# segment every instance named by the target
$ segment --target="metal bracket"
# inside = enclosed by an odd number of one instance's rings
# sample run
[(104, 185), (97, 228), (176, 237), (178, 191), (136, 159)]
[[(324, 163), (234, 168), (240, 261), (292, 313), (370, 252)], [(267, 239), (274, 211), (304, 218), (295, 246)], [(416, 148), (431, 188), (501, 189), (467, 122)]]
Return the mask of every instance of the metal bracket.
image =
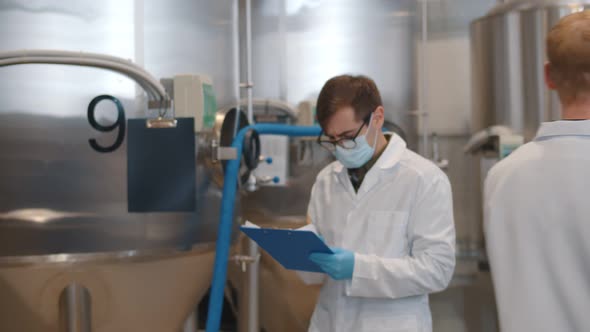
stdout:
[(149, 100), (148, 103), (148, 109), (167, 109), (171, 107), (171, 100), (169, 99), (165, 100)]
[(237, 159), (237, 151), (235, 148), (231, 147), (221, 147), (217, 141), (218, 140), (212, 140), (211, 142), (212, 160), (214, 162), (218, 162), (222, 160), (232, 160)]
[(411, 110), (406, 112), (409, 116), (418, 117), (422, 116), (423, 117), (427, 117), (429, 114), (420, 110)]
[(158, 117), (157, 119), (150, 119), (146, 120), (146, 127), (149, 128), (176, 128), (177, 126), (177, 120), (175, 119), (171, 119)]
[(441, 169), (443, 170), (447, 170), (449, 167), (449, 161), (446, 159), (440, 159), (438, 160), (434, 160), (435, 164)]
[(447, 170), (449, 166), (449, 162), (448, 160), (441, 157), (440, 156), (440, 151), (438, 139), (438, 135), (434, 132), (432, 135), (432, 143), (433, 157), (433, 161), (437, 166), (443, 170)]
[(250, 264), (258, 262), (260, 258), (260, 254), (259, 254), (255, 257), (254, 257), (246, 255), (236, 255), (231, 257), (230, 259), (231, 261), (235, 261), (236, 263), (241, 265), (242, 272), (246, 272), (246, 268), (247, 264)]

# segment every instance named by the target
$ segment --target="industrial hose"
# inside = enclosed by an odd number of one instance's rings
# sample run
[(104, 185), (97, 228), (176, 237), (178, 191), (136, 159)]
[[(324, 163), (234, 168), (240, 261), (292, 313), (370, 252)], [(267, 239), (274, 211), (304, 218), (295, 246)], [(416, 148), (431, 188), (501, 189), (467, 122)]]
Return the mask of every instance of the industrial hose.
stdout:
[(0, 52), (0, 67), (21, 64), (59, 64), (84, 66), (100, 68), (112, 70), (123, 74), (138, 82), (147, 93), (151, 100), (163, 101), (169, 98), (162, 84), (141, 67), (127, 60), (113, 56), (90, 53), (47, 50), (25, 50), (21, 51)]
[(226, 168), (223, 187), (222, 196), (220, 218), (216, 247), (216, 253), (214, 265), (213, 278), (210, 294), (206, 330), (208, 332), (219, 332), (223, 304), (224, 289), (227, 275), (227, 266), (230, 246), (231, 234), (234, 216), (234, 205), (237, 187), (238, 174), (243, 147), (244, 137), (249, 130), (255, 130), (259, 135), (303, 136), (315, 136), (319, 135), (321, 130), (319, 126), (296, 126), (276, 124), (255, 124), (241, 129), (233, 140), (232, 147), (236, 149), (238, 158), (228, 161)]

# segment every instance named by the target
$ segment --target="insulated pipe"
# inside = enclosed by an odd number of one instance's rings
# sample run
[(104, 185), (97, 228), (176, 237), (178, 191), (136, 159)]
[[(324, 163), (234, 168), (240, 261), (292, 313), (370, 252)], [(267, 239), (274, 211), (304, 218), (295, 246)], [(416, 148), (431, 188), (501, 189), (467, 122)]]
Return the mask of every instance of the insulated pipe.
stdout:
[(83, 52), (79, 51), (79, 52), (60, 50), (54, 50), (32, 49), (33, 50), (22, 49), (24, 50), (10, 51), (0, 53), (0, 59), (4, 59), (22, 57), (57, 57), (61, 58), (65, 57), (72, 58), (94, 59), (114, 62), (141, 70), (145, 70), (143, 68), (132, 61), (131, 60), (104, 54), (97, 53)]
[(261, 135), (304, 136), (315, 136), (319, 135), (321, 130), (319, 126), (295, 126), (279, 124), (255, 124), (241, 129), (233, 140), (232, 146), (237, 152), (237, 158), (228, 161), (226, 167), (222, 195), (220, 218), (216, 247), (216, 252), (212, 284), (210, 293), (206, 332), (219, 332), (221, 315), (223, 307), (224, 290), (227, 273), (227, 266), (234, 215), (234, 204), (238, 183), (238, 173), (242, 154), (244, 137), (248, 131), (255, 130)]
[(116, 63), (143, 73), (143, 78), (154, 87), (155, 91), (159, 91), (160, 95), (163, 91), (165, 94), (165, 89), (157, 79), (153, 77), (141, 66), (131, 60), (105, 54), (85, 52), (79, 52), (60, 50), (41, 50), (37, 49), (27, 50), (22, 50), (3, 52), (0, 53), (0, 60), (3, 60), (13, 58), (36, 57), (72, 58), (73, 59), (91, 59)]
[(168, 96), (163, 86), (145, 70), (136, 65), (131, 65), (123, 59), (117, 62), (104, 59), (100, 59), (89, 57), (46, 56), (27, 56), (23, 57), (13, 56), (14, 51), (6, 53), (0, 53), (0, 67), (5, 66), (24, 64), (59, 64), (84, 66), (100, 68), (112, 70), (123, 74), (134, 80), (145, 89), (152, 100), (167, 100)]
[(115, 71), (123, 74), (138, 82), (138, 84), (142, 86), (148, 94), (152, 100), (158, 100), (158, 91), (148, 83), (141, 73), (136, 70), (117, 63), (100, 60), (92, 59), (66, 58), (54, 57), (25, 57), (21, 58), (12, 58), (0, 60), (0, 67), (5, 66), (25, 64), (57, 64), (83, 66), (107, 69)]
[(146, 74), (134, 68), (118, 63), (94, 59), (88, 59), (61, 57), (22, 57), (20, 58), (12, 58), (0, 60), (0, 66), (5, 66), (23, 64), (58, 64), (84, 66), (100, 68), (112, 70), (124, 74), (138, 82), (143, 87), (153, 100), (165, 99), (165, 91), (160, 91)]

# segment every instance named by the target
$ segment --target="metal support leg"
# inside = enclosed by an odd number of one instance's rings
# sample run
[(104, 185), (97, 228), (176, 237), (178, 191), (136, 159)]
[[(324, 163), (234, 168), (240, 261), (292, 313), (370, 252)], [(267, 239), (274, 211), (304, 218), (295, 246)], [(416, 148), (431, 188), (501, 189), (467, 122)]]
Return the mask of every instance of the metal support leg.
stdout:
[(183, 329), (183, 332), (197, 332), (197, 321), (196, 312), (191, 312), (191, 314), (190, 314), (185, 322)]
[(60, 327), (60, 332), (91, 332), (91, 298), (87, 288), (80, 284), (76, 283), (72, 283), (65, 288), (62, 292), (59, 299)]
[(249, 287), (248, 296), (248, 332), (260, 332), (259, 321), (259, 258), (259, 246), (249, 238), (249, 256), (255, 258), (250, 264), (248, 268), (248, 289)]

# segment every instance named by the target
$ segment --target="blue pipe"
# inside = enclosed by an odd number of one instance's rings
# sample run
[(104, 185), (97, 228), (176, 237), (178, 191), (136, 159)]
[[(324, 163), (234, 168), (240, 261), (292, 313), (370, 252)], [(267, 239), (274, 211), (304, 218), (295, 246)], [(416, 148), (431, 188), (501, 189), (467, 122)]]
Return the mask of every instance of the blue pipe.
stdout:
[(319, 135), (321, 130), (319, 126), (297, 126), (274, 124), (255, 124), (241, 129), (233, 140), (232, 147), (236, 149), (237, 153), (237, 159), (227, 161), (223, 187), (219, 225), (216, 246), (216, 253), (214, 265), (213, 278), (210, 294), (206, 330), (208, 332), (218, 332), (219, 330), (223, 304), (224, 290), (227, 273), (227, 267), (234, 213), (234, 205), (236, 192), (238, 185), (237, 181), (243, 146), (244, 137), (248, 131), (253, 130), (257, 131), (261, 135), (304, 136), (315, 136)]

